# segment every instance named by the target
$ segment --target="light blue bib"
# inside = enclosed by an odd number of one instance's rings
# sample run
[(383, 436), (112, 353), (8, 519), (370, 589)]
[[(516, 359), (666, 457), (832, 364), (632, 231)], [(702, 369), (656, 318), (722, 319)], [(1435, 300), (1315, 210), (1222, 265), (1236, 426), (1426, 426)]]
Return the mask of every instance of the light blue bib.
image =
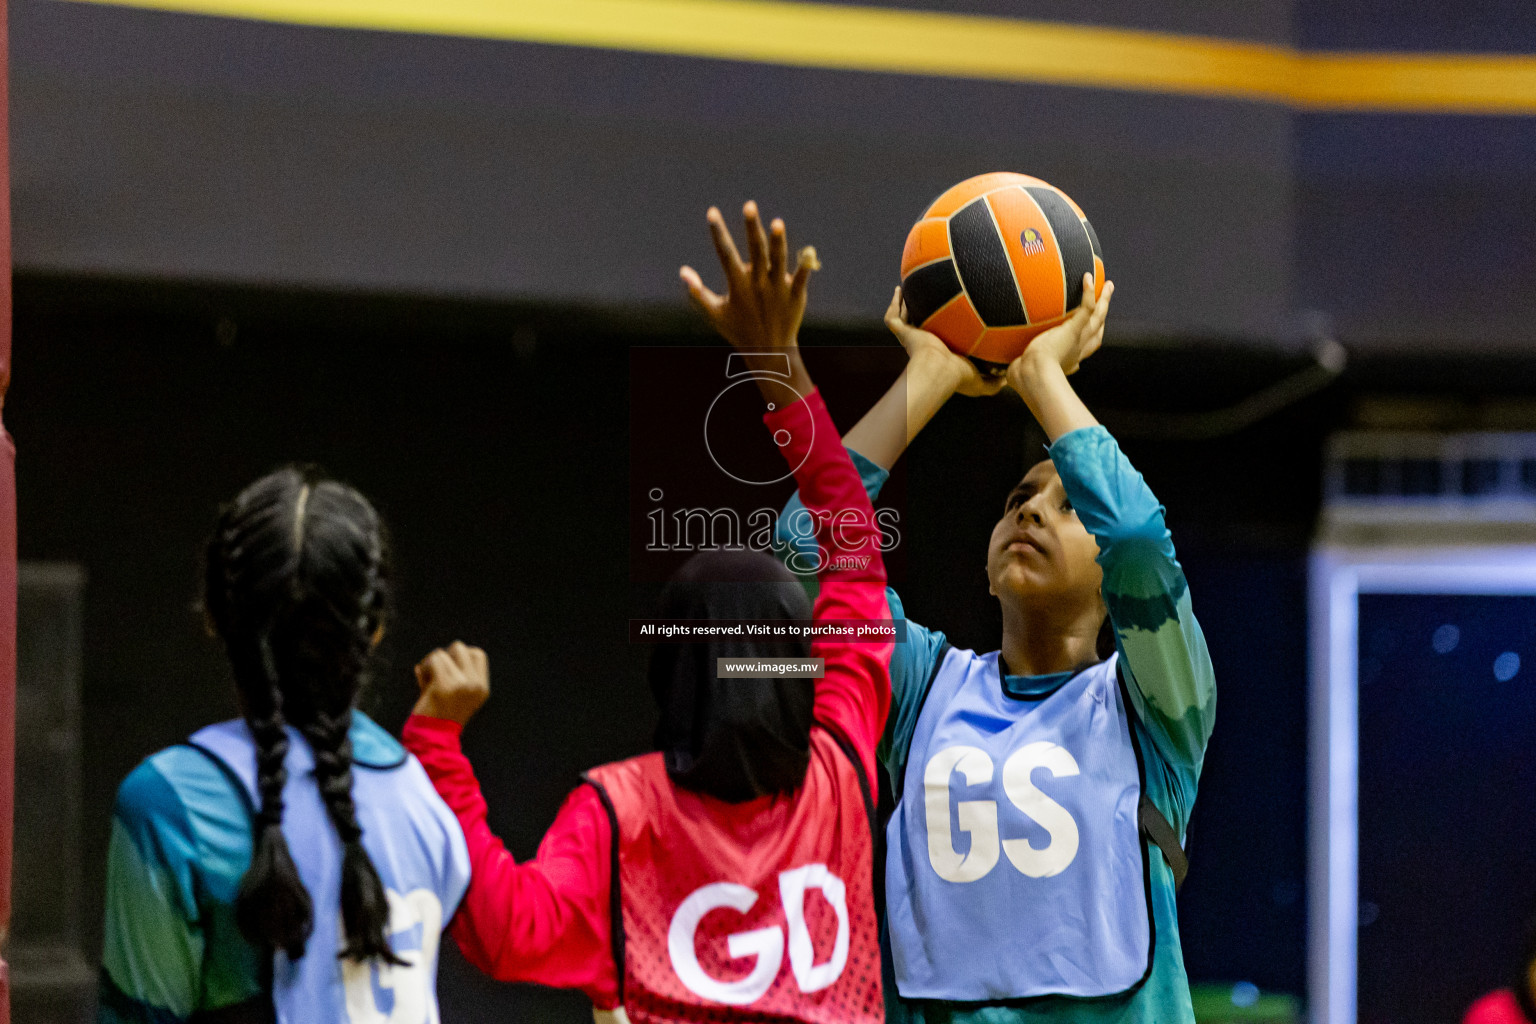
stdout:
[[(389, 940), (405, 966), (338, 960), (341, 945), (340, 890), (341, 844), (326, 813), (315, 779), (313, 753), (301, 734), (290, 727), (282, 828), (297, 867), (314, 903), (314, 928), (302, 958), (294, 962), (278, 951), (273, 962), (273, 998), (278, 1024), (439, 1024), (436, 979), (440, 934), (465, 893), (469, 877), (468, 849), (456, 818), (434, 790), (421, 764), (367, 717), (355, 712), (351, 734), (354, 750), (353, 795), (363, 843), (387, 891), (390, 909)], [(238, 719), (203, 728), (189, 742), (222, 763), (240, 783), (253, 806), (259, 806), (254, 743), (245, 721)]]
[(896, 980), (903, 998), (987, 1002), (1052, 995), (1095, 998), (1124, 992), (1141, 984), (1150, 970), (1153, 939), (1145, 848), (1137, 828), (1142, 771), (1113, 657), (1074, 676), (1050, 695), (1036, 700), (1011, 698), (1003, 691), (998, 651), (986, 655), (950, 648), (942, 657), (918, 719), (903, 780), (903, 793), (888, 824), (887, 909)]

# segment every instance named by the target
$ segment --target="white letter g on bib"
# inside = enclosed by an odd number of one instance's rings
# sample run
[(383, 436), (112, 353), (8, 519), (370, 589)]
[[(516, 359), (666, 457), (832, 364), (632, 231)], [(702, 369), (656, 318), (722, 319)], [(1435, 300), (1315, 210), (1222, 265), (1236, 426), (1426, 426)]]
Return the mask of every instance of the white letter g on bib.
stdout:
[(703, 998), (730, 1005), (750, 1004), (762, 996), (772, 984), (782, 964), (784, 949), (784, 934), (780, 928), (773, 926), (730, 935), (727, 940), (728, 952), (732, 958), (757, 957), (748, 976), (732, 982), (722, 982), (706, 974), (698, 960), (695, 944), (696, 931), (703, 917), (714, 909), (729, 908), (745, 914), (755, 903), (758, 895), (751, 889), (739, 884), (720, 882), (701, 887), (684, 900), (674, 915), (668, 931), (669, 956), (676, 975), (688, 989)]

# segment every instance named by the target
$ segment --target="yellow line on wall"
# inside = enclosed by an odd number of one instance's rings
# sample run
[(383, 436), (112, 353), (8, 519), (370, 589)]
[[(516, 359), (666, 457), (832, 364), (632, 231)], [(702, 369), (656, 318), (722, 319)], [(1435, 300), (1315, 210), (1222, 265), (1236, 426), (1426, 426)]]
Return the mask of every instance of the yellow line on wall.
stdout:
[(1536, 115), (1536, 57), (1459, 54), (1304, 52), (1285, 47), (1200, 36), (955, 14), (774, 0), (79, 0), (85, 2), (306, 25), (547, 43), (800, 66), (1016, 82), (1029, 82), (1252, 100), (1309, 109)]
[(1312, 53), (1299, 55), (1300, 68), (1291, 99), (1296, 106), (1317, 109), (1520, 115), (1536, 114), (1536, 57), (1466, 54)]

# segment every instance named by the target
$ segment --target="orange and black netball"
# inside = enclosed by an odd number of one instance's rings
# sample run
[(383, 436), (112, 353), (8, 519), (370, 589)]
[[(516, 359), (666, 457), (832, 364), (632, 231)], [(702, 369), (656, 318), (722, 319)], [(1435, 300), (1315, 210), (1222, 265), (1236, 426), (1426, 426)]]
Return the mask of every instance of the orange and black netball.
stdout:
[(1092, 272), (1096, 294), (1104, 285), (1104, 265), (1099, 240), (1080, 207), (1063, 192), (1041, 179), (1010, 172), (994, 172), (967, 179), (944, 192), (925, 212), (909, 233), (902, 258), (902, 292), (909, 322), (939, 336), (953, 351), (969, 357), (988, 372), (1000, 372), (1040, 333), (1061, 322), (1082, 302), (1083, 274)]

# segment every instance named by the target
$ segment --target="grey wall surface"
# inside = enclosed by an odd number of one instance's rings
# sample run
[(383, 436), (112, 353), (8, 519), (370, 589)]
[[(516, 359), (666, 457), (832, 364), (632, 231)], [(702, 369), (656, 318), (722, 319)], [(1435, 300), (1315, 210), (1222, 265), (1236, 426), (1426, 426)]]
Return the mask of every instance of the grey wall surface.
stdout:
[[(754, 196), (824, 255), (811, 316), (827, 321), (877, 317), (888, 300), (907, 228), (936, 193), (968, 175), (1001, 168), (1032, 172), (1067, 189), (1095, 221), (1117, 287), (1117, 327), (1127, 334), (1283, 339), (1293, 334), (1291, 118), (1283, 109), (1248, 103), (779, 67), (524, 44), (304, 28), (36, 0), (16, 0), (11, 9), (15, 261), (20, 270), (632, 305), (680, 305), (677, 265), (712, 261), (701, 216), (710, 202), (731, 208)], [(1290, 4), (1271, 1), (1213, 21), (1206, 4), (1147, 4), (1135, 24), (1274, 37)], [(979, 13), (1060, 17), (1066, 5), (975, 2)]]
[(1536, 305), (1536, 173), (1536, 118), (1329, 116), (1310, 115), (1297, 120), (1298, 161), (1297, 290), (1299, 303), (1329, 310), (1337, 332), (1357, 347), (1440, 350), (1491, 349), (1536, 352), (1532, 315)]
[[(1339, 336), (1358, 349), (1464, 352), (1468, 350), (1536, 351), (1532, 314), (1536, 305), (1536, 169), (1536, 118), (1409, 114), (1313, 113), (1295, 119), (1296, 224), (1294, 238), (1297, 305), (1327, 311)], [(1421, 50), (1536, 54), (1536, 6), (1522, 0), (1472, 0), (1454, 5), (1422, 0), (1388, 4), (1370, 0), (1296, 0), (1297, 35), (1300, 46), (1368, 51)]]
[[(297, 27), (41, 0), (16, 0), (11, 9), (15, 266), (28, 271), (667, 309), (682, 307), (677, 265), (711, 263), (702, 210), (757, 198), (825, 257), (809, 316), (824, 323), (868, 322), (885, 308), (907, 228), (929, 200), (953, 182), (994, 168), (1029, 171), (1062, 186), (1090, 213), (1119, 289), (1114, 324), (1120, 338), (1215, 338), (1291, 346), (1326, 324), (1352, 349), (1530, 349), (1529, 310), (1536, 306), (1536, 233), (1518, 229), (1536, 213), (1536, 118), (1307, 113), (1259, 103), (773, 66), (532, 44)], [(1111, 0), (1083, 12), (1060, 0), (880, 0), (879, 6), (1062, 20), (1319, 47), (1536, 51), (1536, 20), (1515, 0), (1479, 0), (1475, 17), (1422, 0), (1396, 5), (1275, 0), (1244, 4)]]

